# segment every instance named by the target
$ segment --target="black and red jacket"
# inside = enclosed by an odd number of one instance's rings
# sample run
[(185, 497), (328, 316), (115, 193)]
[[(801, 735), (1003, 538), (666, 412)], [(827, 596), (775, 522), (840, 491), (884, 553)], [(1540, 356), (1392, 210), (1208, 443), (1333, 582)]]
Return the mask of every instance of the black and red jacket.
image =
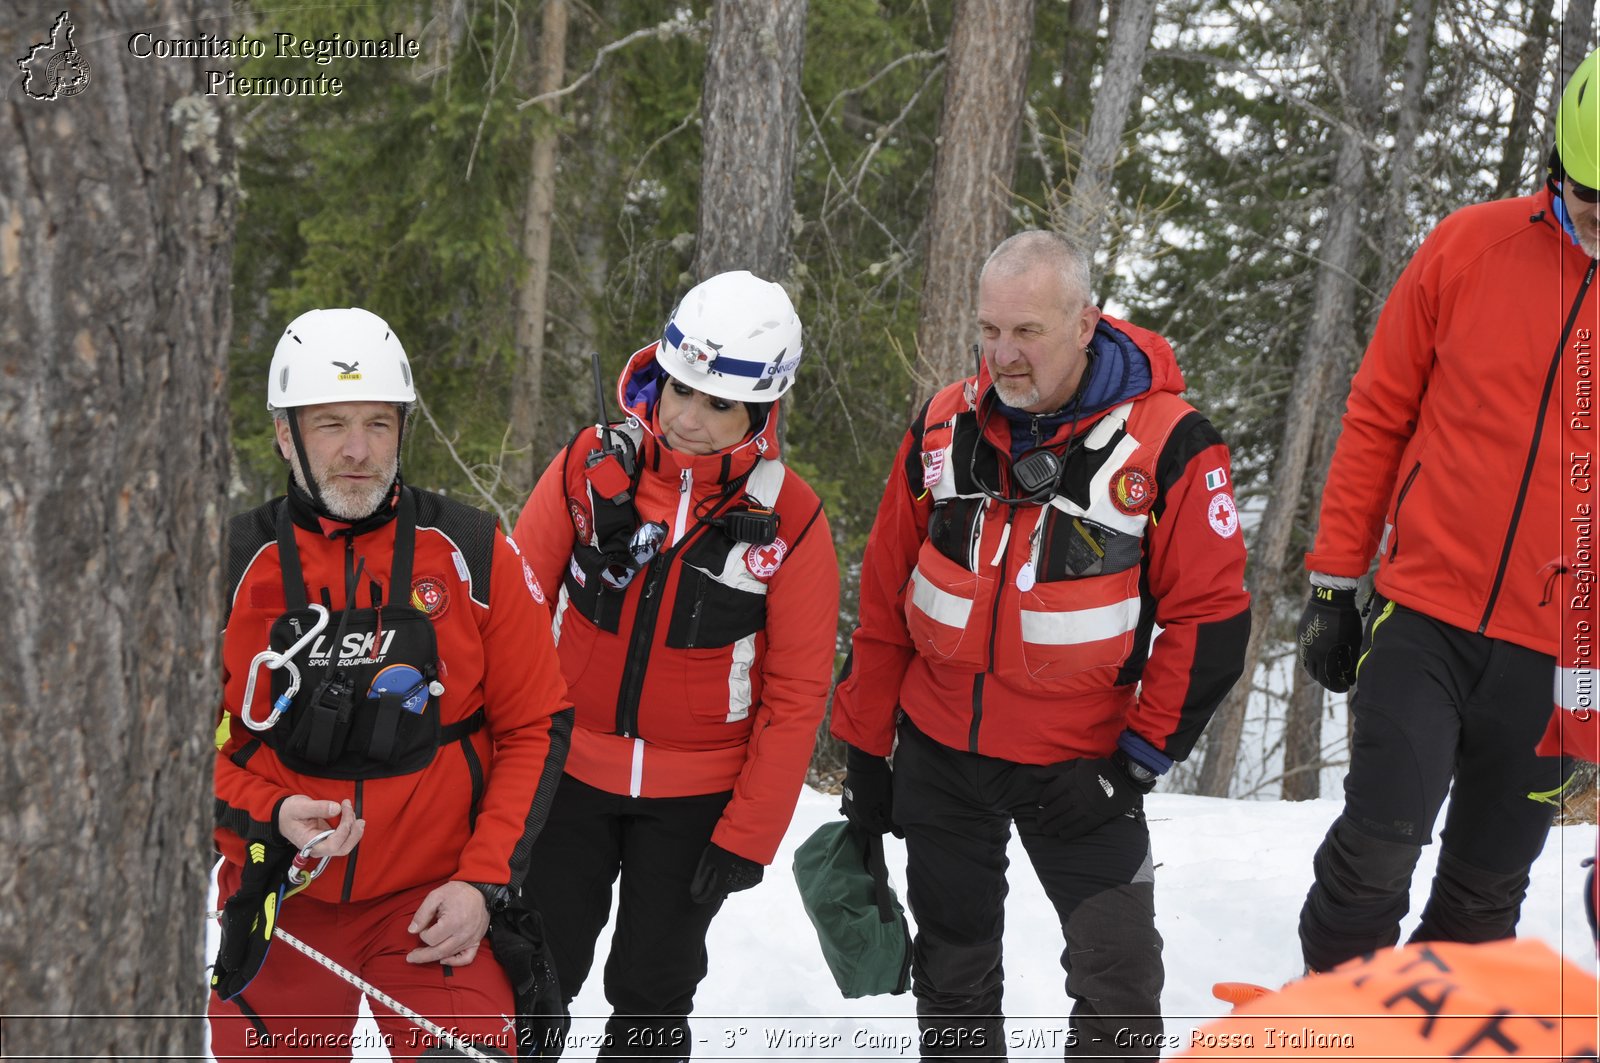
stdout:
[(1240, 673), (1249, 624), (1244, 545), (1233, 501), (1228, 449), (1209, 422), (1176, 396), (1184, 385), (1169, 345), (1155, 333), (1103, 317), (1094, 338), (1095, 359), (1113, 380), (1134, 381), (1089, 415), (1057, 424), (1042, 444), (1066, 458), (1056, 493), (1040, 500), (1010, 504), (988, 497), (983, 487), (1015, 499), (1010, 420), (996, 412), (987, 369), (936, 394), (901, 444), (863, 560), (859, 627), (854, 634), (851, 669), (836, 691), (831, 727), (835, 736), (875, 756), (890, 753), (897, 708), (923, 732), (946, 746), (1022, 763), (1046, 764), (1077, 757), (1104, 756), (1120, 744), (1156, 771), (1187, 755), (1207, 720)]
[[(215, 760), (216, 845), (228, 861), (242, 865), (244, 845), (255, 840), (281, 840), (274, 826), (279, 803), (295, 793), (330, 801), (350, 800), (367, 825), (362, 842), (346, 857), (335, 858), (309, 888), (309, 895), (326, 901), (361, 900), (444, 879), (521, 885), (533, 840), (543, 825), (566, 751), (572, 720), (538, 583), (509, 540), (486, 514), (428, 492), (407, 488), (414, 510), (412, 574), (406, 586), (390, 588), (397, 540), (394, 505), (354, 526), (317, 517), (297, 490), (233, 519), (229, 527), (229, 615), (223, 643), (224, 693)], [(286, 764), (271, 736), (247, 728), (239, 717), (254, 660), (269, 644), (269, 632), (290, 606), (280, 554), (279, 534), (290, 534), (302, 576), (303, 600), (324, 605), (332, 618), (323, 646), (366, 641), (365, 658), (381, 668), (386, 636), (334, 636), (352, 584), (356, 609), (383, 603), (409, 604), (432, 628), (440, 693), (434, 700), (442, 739), (424, 767), (363, 778), (336, 777), (339, 768), (298, 770)], [(260, 722), (270, 707), (267, 668), (261, 666), (250, 712)], [(308, 709), (303, 695), (284, 724)], [(315, 642), (296, 658), (304, 664), (319, 648)]]
[[(567, 774), (616, 795), (668, 797), (734, 792), (711, 839), (724, 849), (763, 864), (770, 863), (794, 812), (826, 701), (835, 655), (838, 601), (838, 563), (821, 502), (808, 485), (778, 459), (776, 403), (758, 429), (736, 446), (698, 458), (670, 450), (651, 429), (654, 417), (655, 347), (636, 352), (621, 377), (620, 395), (632, 421), (613, 430), (627, 434), (638, 458), (627, 506), (611, 506), (585, 473), (596, 432), (589, 428), (551, 461), (516, 524), (515, 536), (542, 584), (561, 588), (553, 604), (559, 655), (577, 715)], [(620, 591), (604, 583), (600, 548), (621, 520), (625, 539), (639, 524), (656, 520), (667, 526), (660, 552)], [(746, 542), (726, 525), (729, 514), (754, 507), (776, 513), (777, 539), (764, 545)]]

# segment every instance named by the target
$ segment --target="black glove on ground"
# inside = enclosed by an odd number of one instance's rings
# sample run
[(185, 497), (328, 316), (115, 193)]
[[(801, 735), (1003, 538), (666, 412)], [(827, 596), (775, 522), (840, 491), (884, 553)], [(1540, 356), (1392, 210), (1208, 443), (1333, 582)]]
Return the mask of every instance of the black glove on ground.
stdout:
[(277, 916), (288, 882), (288, 875), (296, 850), (292, 845), (253, 841), (246, 845), (246, 859), (239, 888), (224, 904), (220, 919), (220, 941), (210, 983), (223, 1000), (230, 1000), (244, 990), (259, 971), (268, 953)]
[(1347, 692), (1354, 682), (1362, 634), (1362, 620), (1356, 607), (1354, 590), (1314, 587), (1300, 619), (1298, 630), (1298, 654), (1301, 665), (1318, 684), (1335, 693)]
[(870, 755), (852, 746), (846, 746), (846, 774), (843, 784), (841, 811), (852, 825), (865, 834), (879, 836), (893, 831), (897, 837), (902, 835), (894, 827), (892, 816), (893, 797), (892, 774), (887, 758)]
[(751, 888), (762, 881), (764, 873), (762, 865), (726, 850), (711, 842), (704, 851), (690, 885), (691, 898), (699, 905), (722, 901), (729, 894)]
[(1117, 817), (1142, 807), (1143, 795), (1151, 788), (1136, 783), (1122, 765), (1123, 754), (1119, 751), (1110, 758), (1087, 758), (1068, 761), (1055, 766), (1054, 773), (1046, 782), (1038, 798), (1040, 830), (1067, 840), (1078, 838)]

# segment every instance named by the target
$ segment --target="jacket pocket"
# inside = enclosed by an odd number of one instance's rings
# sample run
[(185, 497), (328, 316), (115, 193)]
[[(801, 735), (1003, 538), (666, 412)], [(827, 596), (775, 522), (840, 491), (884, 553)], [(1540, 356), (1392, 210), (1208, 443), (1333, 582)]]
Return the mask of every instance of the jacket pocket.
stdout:
[(1096, 669), (1121, 666), (1132, 648), (1141, 608), (1138, 586), (1139, 569), (1135, 567), (1114, 575), (1095, 578), (1041, 583), (1020, 595), (1020, 655), (1027, 678), (1034, 681), (1062, 679)]
[(923, 544), (906, 590), (904, 606), (908, 633), (917, 651), (932, 661), (977, 671), (985, 666), (989, 619), (987, 615), (994, 591), (994, 579), (968, 570), (946, 556), (929, 541)]
[(1389, 539), (1386, 560), (1393, 561), (1397, 555), (1399, 544), (1399, 521), (1401, 510), (1421, 468), (1421, 463), (1419, 459), (1409, 472), (1398, 493), (1393, 511), (1386, 531)]

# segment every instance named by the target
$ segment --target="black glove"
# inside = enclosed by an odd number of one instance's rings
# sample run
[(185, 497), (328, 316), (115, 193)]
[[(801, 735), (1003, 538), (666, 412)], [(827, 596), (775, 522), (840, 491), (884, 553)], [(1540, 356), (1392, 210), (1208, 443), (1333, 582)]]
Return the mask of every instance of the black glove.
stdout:
[(865, 834), (879, 836), (893, 831), (897, 837), (903, 836), (894, 826), (892, 815), (893, 798), (892, 773), (887, 758), (870, 755), (853, 746), (846, 745), (846, 774), (843, 785), (841, 811), (851, 824)]
[(288, 882), (288, 873), (297, 850), (292, 846), (251, 840), (246, 847), (246, 861), (238, 890), (225, 902), (220, 919), (220, 941), (210, 983), (223, 1000), (230, 1000), (244, 990), (260, 970), (270, 946), (277, 917)]
[(1314, 588), (1298, 623), (1298, 654), (1301, 665), (1318, 684), (1335, 693), (1347, 692), (1354, 681), (1362, 635), (1362, 620), (1356, 607), (1354, 589)]
[(764, 873), (763, 865), (723, 849), (714, 843), (709, 843), (703, 853), (690, 885), (691, 898), (697, 905), (723, 901), (727, 895), (754, 887), (762, 881)]
[(1154, 777), (1144, 784), (1134, 781), (1125, 766), (1125, 755), (1119, 751), (1108, 758), (1089, 758), (1067, 761), (1054, 766), (1038, 797), (1040, 830), (1067, 840), (1075, 839), (1120, 816), (1142, 807), (1143, 796), (1154, 784)]

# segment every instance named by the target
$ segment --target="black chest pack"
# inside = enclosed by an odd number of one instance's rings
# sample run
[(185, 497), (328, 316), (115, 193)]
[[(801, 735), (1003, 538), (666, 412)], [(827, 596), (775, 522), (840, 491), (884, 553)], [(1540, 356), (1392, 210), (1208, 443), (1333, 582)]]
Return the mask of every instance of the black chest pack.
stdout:
[[(587, 484), (593, 524), (593, 541), (586, 540), (581, 526), (564, 583), (573, 604), (604, 631), (618, 631), (624, 593), (634, 575), (647, 567), (658, 555), (667, 530), (661, 525), (643, 523), (633, 498), (640, 474), (635, 443), (623, 431), (609, 427), (602, 429), (601, 446), (588, 452), (582, 476)], [(695, 525), (705, 531), (697, 537), (685, 533), (680, 544), (689, 549), (684, 560), (720, 570), (719, 558), (738, 545), (768, 546), (778, 540), (779, 516), (773, 509), (748, 495), (721, 513), (697, 517)], [(730, 484), (726, 499), (739, 489), (737, 481)], [(568, 449), (569, 456), (578, 449), (578, 439)]]
[[(360, 571), (351, 576), (344, 607), (331, 634), (325, 628), (293, 657), (301, 677), (296, 692), (277, 721), (260, 736), (287, 767), (310, 776), (343, 779), (368, 779), (410, 774), (429, 766), (439, 747), (469, 735), (483, 726), (483, 710), (449, 727), (441, 727), (437, 637), (430, 616), (409, 604), (416, 534), (416, 505), (410, 490), (403, 490), (397, 511), (394, 553), (387, 601), (356, 608)], [(276, 530), (287, 611), (270, 626), (269, 645), (280, 654), (299, 644), (318, 621), (317, 611), (310, 606), (287, 505), (278, 514)], [(272, 692), (275, 700), (291, 688), (290, 677), (280, 670), (272, 672)]]

